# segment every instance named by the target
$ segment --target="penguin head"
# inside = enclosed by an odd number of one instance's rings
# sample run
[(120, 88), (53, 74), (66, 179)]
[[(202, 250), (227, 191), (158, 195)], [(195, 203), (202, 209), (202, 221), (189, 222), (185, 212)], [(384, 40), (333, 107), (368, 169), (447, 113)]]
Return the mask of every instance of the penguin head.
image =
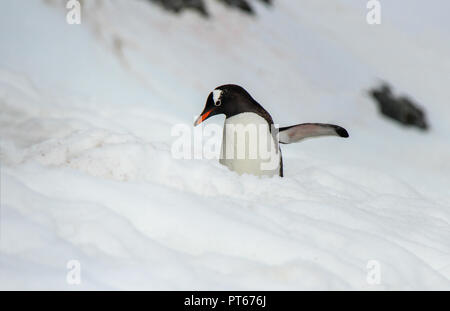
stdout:
[(247, 112), (255, 110), (259, 105), (250, 95), (245, 89), (237, 85), (227, 84), (228, 85), (223, 85), (216, 88), (209, 94), (203, 111), (194, 123), (194, 127), (210, 117), (215, 115), (224, 114), (227, 118), (243, 112)]

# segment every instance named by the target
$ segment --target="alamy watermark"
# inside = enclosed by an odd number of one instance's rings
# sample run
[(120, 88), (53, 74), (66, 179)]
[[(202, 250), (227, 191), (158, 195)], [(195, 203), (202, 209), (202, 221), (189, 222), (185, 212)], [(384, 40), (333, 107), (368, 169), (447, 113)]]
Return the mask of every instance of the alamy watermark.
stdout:
[(69, 0), (66, 5), (66, 9), (69, 10), (66, 16), (66, 19), (67, 23), (71, 25), (76, 24), (81, 24), (81, 5), (79, 1), (77, 0)]
[(369, 25), (377, 25), (381, 24), (381, 4), (379, 0), (369, 0), (367, 3), (367, 9), (369, 10), (366, 16), (366, 20)]
[(66, 267), (68, 271), (66, 275), (66, 280), (67, 284), (72, 285), (80, 285), (81, 283), (81, 265), (79, 261), (77, 260), (72, 259), (67, 262)]
[(369, 285), (377, 285), (381, 284), (381, 265), (379, 261), (375, 260), (369, 260), (366, 265), (367, 271), (366, 280)]
[(230, 160), (256, 160), (260, 161), (260, 169), (264, 171), (268, 171), (276, 169), (279, 164), (278, 135), (278, 129), (275, 125), (261, 124), (237, 124), (225, 124), (223, 129), (217, 124), (200, 125), (194, 128), (187, 124), (177, 124), (171, 128), (171, 136), (176, 138), (171, 147), (171, 153), (173, 158), (178, 159), (211, 159)]

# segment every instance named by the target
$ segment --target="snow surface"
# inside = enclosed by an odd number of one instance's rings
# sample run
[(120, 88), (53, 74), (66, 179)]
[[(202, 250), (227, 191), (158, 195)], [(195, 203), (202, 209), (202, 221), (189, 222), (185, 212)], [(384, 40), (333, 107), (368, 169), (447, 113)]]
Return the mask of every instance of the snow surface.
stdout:
[[(176, 17), (145, 1), (85, 1), (81, 25), (67, 25), (63, 0), (2, 0), (0, 14), (0, 82), (1, 202), (0, 289), (138, 289), (203, 290), (207, 289), (336, 290), (450, 289), (450, 110), (448, 90), (450, 83), (450, 26), (448, 1), (399, 0), (382, 2), (383, 24), (373, 27), (366, 23), (366, 2), (358, 0), (277, 0), (271, 9), (255, 2), (258, 16), (251, 18), (212, 1), (208, 2), (213, 18), (206, 20), (191, 12)], [(239, 176), (219, 164), (217, 160), (177, 160), (171, 156), (172, 127), (183, 122), (190, 126), (213, 88), (224, 83), (242, 84), (270, 113), (281, 126), (305, 122), (331, 122), (348, 129), (350, 139), (322, 138), (283, 147), (285, 178), (262, 178)], [(390, 81), (398, 91), (411, 95), (426, 108), (432, 129), (426, 133), (381, 119), (366, 92), (382, 80)], [(82, 282), (79, 286), (66, 284), (67, 262), (73, 259), (80, 261)], [(367, 262), (377, 260), (381, 269), (380, 285), (367, 283)], [(206, 122), (223, 124), (223, 117), (216, 117)]]

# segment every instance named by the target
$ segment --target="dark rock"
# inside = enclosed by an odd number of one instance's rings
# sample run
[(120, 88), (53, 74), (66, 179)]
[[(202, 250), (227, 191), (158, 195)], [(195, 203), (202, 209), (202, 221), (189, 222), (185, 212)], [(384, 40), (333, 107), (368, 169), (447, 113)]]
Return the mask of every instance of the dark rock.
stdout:
[(408, 126), (415, 126), (423, 130), (428, 130), (428, 125), (426, 119), (425, 112), (414, 103), (408, 97), (396, 97), (392, 92), (390, 86), (383, 84), (380, 88), (371, 90), (370, 94), (378, 104), (379, 109), (382, 114), (401, 123), (402, 124)]
[(203, 0), (148, 0), (155, 3), (157, 3), (160, 5), (165, 9), (175, 13), (179, 13), (186, 9), (191, 9), (196, 11), (200, 13), (203, 17), (208, 17), (209, 15), (204, 4)]
[[(160, 5), (167, 10), (175, 13), (179, 13), (186, 9), (191, 9), (199, 12), (203, 16), (208, 18), (209, 14), (204, 3), (204, 0), (148, 0), (151, 2), (156, 3)], [(223, 3), (232, 8), (237, 8), (246, 13), (251, 15), (255, 13), (253, 9), (248, 2), (248, 0), (217, 0)], [(271, 4), (273, 0), (259, 0), (262, 2), (267, 4)]]
[(224, 3), (228, 6), (230, 7), (234, 7), (238, 8), (248, 14), (254, 14), (254, 12), (252, 8), (248, 3), (246, 0), (218, 0)]

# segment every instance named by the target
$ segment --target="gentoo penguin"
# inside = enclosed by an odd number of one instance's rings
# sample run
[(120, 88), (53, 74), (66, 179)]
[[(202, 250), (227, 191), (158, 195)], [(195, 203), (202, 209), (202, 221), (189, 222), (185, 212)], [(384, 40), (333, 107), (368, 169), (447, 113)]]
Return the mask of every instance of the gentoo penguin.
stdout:
[(245, 173), (260, 176), (271, 176), (278, 175), (283, 177), (283, 163), (279, 143), (284, 144), (294, 143), (306, 138), (320, 136), (332, 136), (349, 137), (347, 131), (338, 125), (315, 123), (308, 123), (279, 128), (275, 127), (271, 115), (243, 88), (237, 85), (228, 84), (217, 87), (209, 94), (204, 110), (194, 123), (195, 127), (211, 116), (222, 114), (226, 116), (223, 132), (223, 138), (220, 156), (220, 163), (239, 174)]

